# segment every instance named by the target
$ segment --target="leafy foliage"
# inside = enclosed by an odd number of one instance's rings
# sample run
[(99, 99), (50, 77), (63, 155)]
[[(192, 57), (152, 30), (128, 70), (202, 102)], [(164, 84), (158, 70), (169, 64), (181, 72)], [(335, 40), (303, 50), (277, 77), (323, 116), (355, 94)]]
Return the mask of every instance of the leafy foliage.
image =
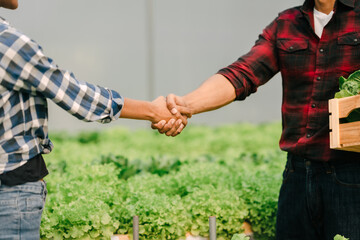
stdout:
[(360, 70), (358, 70), (351, 74), (347, 79), (343, 77), (343, 76), (339, 78), (339, 89), (340, 91), (335, 94), (335, 98), (340, 98), (357, 95), (358, 94), (360, 93)]
[(337, 235), (334, 237), (334, 240), (348, 240), (350, 239), (343, 237), (345, 236)]
[[(339, 89), (340, 91), (335, 94), (335, 98), (340, 98), (358, 95), (360, 92), (360, 70), (358, 70), (351, 74), (347, 79), (343, 77), (339, 77)], [(351, 112), (347, 118), (346, 117), (347, 122), (352, 122), (360, 120), (360, 109), (355, 109), (355, 110)]]
[(114, 233), (132, 235), (132, 217), (138, 214), (140, 222), (140, 238), (145, 239), (181, 239), (188, 231), (195, 235), (208, 236), (208, 217), (212, 215), (217, 216), (217, 232), (219, 240), (229, 239), (235, 234), (241, 232), (241, 226), (244, 221), (250, 222), (258, 239), (274, 239), (274, 231), (278, 192), (281, 182), (281, 174), (285, 159), (285, 154), (279, 150), (277, 145), (281, 127), (279, 123), (254, 125), (242, 124), (213, 127), (198, 126), (189, 128), (176, 138), (167, 138), (149, 130), (131, 131), (127, 129), (112, 129), (101, 132), (72, 135), (63, 132), (51, 137), (56, 147), (53, 153), (45, 157), (50, 173), (46, 180), (48, 184), (48, 198), (42, 221), (41, 232), (41, 239), (107, 239)]
[(249, 240), (250, 238), (251, 237), (244, 235), (246, 234), (236, 234), (230, 239), (233, 240)]

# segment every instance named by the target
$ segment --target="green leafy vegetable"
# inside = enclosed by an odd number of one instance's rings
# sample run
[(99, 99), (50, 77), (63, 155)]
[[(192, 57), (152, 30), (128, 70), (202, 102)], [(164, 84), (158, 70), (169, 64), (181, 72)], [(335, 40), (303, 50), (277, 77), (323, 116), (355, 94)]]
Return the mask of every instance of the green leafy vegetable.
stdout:
[[(358, 70), (351, 74), (347, 79), (342, 76), (339, 79), (339, 92), (335, 93), (335, 98), (341, 98), (358, 95), (360, 92), (360, 70)], [(358, 109), (353, 110), (346, 119), (347, 122), (351, 122), (358, 121), (360, 120), (360, 110)]]
[(334, 237), (334, 240), (348, 240), (350, 239), (343, 237), (345, 236), (337, 235)]
[(233, 235), (239, 232), (244, 221), (251, 223), (255, 239), (273, 240), (275, 236), (275, 222), (277, 207), (277, 200), (281, 183), (281, 175), (286, 159), (286, 154), (278, 149), (278, 141), (281, 131), (281, 124), (277, 123), (255, 125), (251, 124), (226, 125), (217, 127), (190, 126), (178, 138), (167, 138), (150, 130), (131, 131), (121, 128), (114, 128), (100, 132), (81, 133), (76, 135), (61, 133), (50, 136), (56, 146), (53, 152), (45, 157), (50, 173), (46, 178), (48, 189), (48, 195), (41, 226), (41, 239), (110, 239), (111, 234), (132, 234), (132, 219), (134, 215), (139, 215), (140, 239), (154, 240), (173, 239), (184, 239), (186, 233), (205, 237), (209, 235), (209, 216), (213, 215), (217, 217), (217, 240), (238, 239), (244, 235)]
[(250, 237), (244, 234), (236, 234), (230, 239), (233, 240), (250, 240)]
[(360, 93), (360, 70), (358, 70), (350, 75), (347, 79), (342, 76), (339, 79), (339, 89), (340, 91), (335, 94), (335, 98), (340, 98), (357, 95), (358, 94)]

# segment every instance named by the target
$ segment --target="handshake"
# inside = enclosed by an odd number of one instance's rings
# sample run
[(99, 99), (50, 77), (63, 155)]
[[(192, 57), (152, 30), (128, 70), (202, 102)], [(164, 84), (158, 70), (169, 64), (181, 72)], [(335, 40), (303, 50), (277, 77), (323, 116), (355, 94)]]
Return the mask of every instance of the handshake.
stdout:
[(175, 136), (181, 133), (187, 124), (187, 119), (191, 117), (194, 114), (210, 111), (220, 108), (234, 101), (236, 97), (235, 87), (223, 76), (219, 74), (215, 74), (207, 80), (198, 88), (182, 97), (171, 94), (169, 94), (166, 98), (161, 96), (150, 102), (141, 101), (125, 98), (123, 107), (120, 117), (127, 118), (148, 120), (152, 122), (151, 127), (168, 136)]
[(162, 96), (159, 97), (150, 103), (153, 105), (153, 114), (150, 120), (152, 123), (151, 125), (152, 129), (157, 129), (160, 133), (165, 134), (168, 136), (176, 136), (181, 133), (183, 129), (184, 129), (188, 122), (188, 118), (192, 118), (191, 117), (193, 113), (191, 108), (187, 105), (183, 97), (180, 97), (173, 94), (169, 94), (166, 98)]

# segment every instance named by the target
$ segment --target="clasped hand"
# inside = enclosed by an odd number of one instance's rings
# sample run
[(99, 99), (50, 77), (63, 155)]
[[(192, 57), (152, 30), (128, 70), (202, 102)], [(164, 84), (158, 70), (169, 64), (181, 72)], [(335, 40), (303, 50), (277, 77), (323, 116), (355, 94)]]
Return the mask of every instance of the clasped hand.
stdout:
[(180, 97), (173, 94), (169, 94), (166, 98), (162, 97), (163, 96), (157, 98), (152, 102), (157, 109), (156, 111), (158, 116), (154, 117), (154, 119), (151, 126), (153, 129), (157, 129), (159, 133), (164, 134), (168, 136), (176, 136), (181, 133), (184, 128), (186, 127), (188, 118), (191, 118), (192, 112), (190, 108), (186, 104), (184, 100)]

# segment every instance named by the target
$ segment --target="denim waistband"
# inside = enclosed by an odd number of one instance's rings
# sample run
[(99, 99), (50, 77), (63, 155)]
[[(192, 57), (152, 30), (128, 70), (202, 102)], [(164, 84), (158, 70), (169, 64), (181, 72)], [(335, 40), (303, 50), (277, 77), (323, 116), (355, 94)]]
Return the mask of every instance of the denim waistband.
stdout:
[(332, 172), (334, 168), (338, 168), (347, 167), (352, 165), (356, 165), (360, 164), (360, 160), (348, 159), (341, 159), (334, 161), (327, 161), (329, 162), (312, 160), (300, 156), (289, 153), (288, 154), (287, 159), (288, 161), (287, 165), (293, 172), (296, 168), (301, 169), (305, 169), (310, 167), (314, 169), (322, 169), (326, 171), (326, 173), (330, 173)]
[(24, 184), (13, 186), (1, 185), (1, 181), (0, 184), (0, 193), (2, 192), (13, 191), (32, 192), (32, 193), (39, 194), (43, 192), (46, 188), (46, 182), (43, 180), (38, 180), (40, 181), (33, 182), (29, 182)]

